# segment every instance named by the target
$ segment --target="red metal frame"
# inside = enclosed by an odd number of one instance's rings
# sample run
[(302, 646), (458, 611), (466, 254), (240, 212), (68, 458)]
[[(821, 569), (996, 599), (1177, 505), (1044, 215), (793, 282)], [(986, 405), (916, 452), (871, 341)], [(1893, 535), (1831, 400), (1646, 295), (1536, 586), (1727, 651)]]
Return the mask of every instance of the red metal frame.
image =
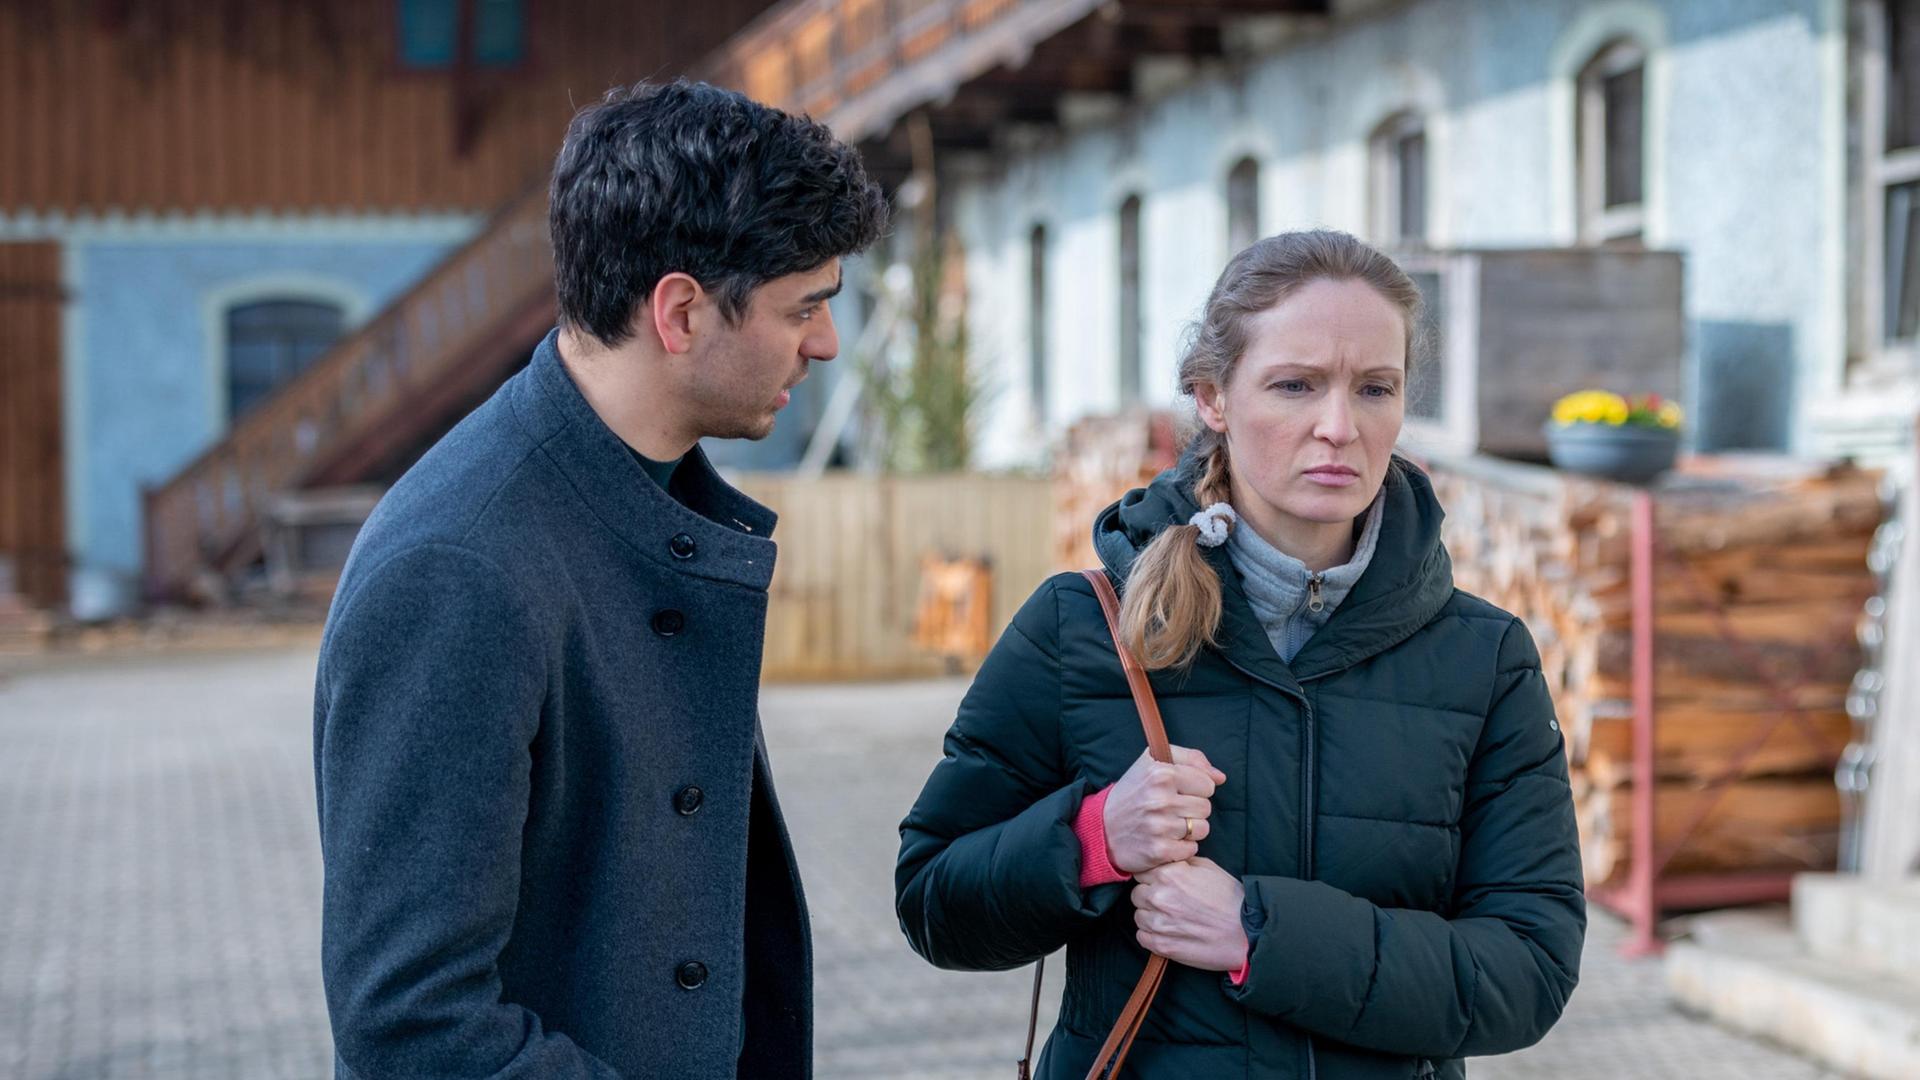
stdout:
[[(1643, 488), (1632, 493), (1631, 546), (1633, 749), (1631, 805), (1635, 823), (1628, 880), (1621, 886), (1592, 892), (1593, 901), (1631, 920), (1634, 932), (1621, 949), (1629, 956), (1658, 955), (1665, 947), (1657, 932), (1658, 919), (1664, 911), (1789, 900), (1794, 871), (1668, 875), (1663, 872), (1675, 854), (1698, 829), (1751, 758), (1782, 724), (1792, 720), (1809, 740), (1824, 745), (1790, 691), (1798, 680), (1783, 679), (1737, 632), (1724, 607), (1680, 559), (1669, 556), (1665, 561), (1694, 599), (1713, 615), (1721, 638), (1731, 650), (1745, 655), (1779, 709), (1734, 756), (1726, 769), (1710, 781), (1684, 827), (1667, 844), (1658, 844), (1655, 834), (1656, 811), (1655, 578), (1658, 549), (1653, 495)], [(1849, 637), (1842, 626), (1827, 651), (1844, 646)], [(1836, 763), (1841, 749), (1828, 747)]]

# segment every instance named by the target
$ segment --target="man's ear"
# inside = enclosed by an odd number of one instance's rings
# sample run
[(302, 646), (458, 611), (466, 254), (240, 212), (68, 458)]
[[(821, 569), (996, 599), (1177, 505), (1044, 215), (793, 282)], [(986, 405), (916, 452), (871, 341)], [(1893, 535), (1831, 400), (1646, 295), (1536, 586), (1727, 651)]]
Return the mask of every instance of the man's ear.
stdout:
[(1203, 423), (1213, 431), (1224, 434), (1227, 429), (1224, 391), (1219, 387), (1205, 382), (1195, 387), (1194, 396), (1197, 411)]
[(666, 352), (672, 355), (684, 355), (692, 349), (694, 339), (700, 331), (709, 307), (705, 291), (698, 281), (683, 272), (675, 272), (663, 276), (655, 286), (643, 308), (652, 330)]

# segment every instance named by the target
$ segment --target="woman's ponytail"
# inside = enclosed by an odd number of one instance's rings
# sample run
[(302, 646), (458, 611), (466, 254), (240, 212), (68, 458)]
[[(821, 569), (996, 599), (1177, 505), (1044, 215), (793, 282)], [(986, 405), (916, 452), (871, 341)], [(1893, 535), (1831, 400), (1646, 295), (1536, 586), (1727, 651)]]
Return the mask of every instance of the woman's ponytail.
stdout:
[[(1127, 580), (1119, 617), (1123, 643), (1147, 670), (1183, 667), (1191, 663), (1203, 645), (1214, 643), (1222, 609), (1221, 585), (1218, 574), (1200, 552), (1200, 527), (1189, 522), (1164, 528), (1136, 557)], [(1192, 494), (1200, 506), (1230, 501), (1229, 456), (1224, 438), (1209, 430), (1199, 436), (1204, 445), (1201, 473)]]

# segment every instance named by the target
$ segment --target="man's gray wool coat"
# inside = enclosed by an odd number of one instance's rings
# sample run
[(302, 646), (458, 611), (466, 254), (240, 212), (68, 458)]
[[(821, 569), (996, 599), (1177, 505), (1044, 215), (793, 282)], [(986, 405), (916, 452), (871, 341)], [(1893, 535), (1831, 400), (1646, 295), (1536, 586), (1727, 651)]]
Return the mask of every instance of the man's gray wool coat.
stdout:
[(775, 516), (723, 482), (696, 448), (679, 468), (672, 498), (651, 481), (570, 380), (549, 334), (526, 368), (456, 427), (395, 485), (363, 529), (343, 574), (323, 640), (316, 685), (315, 764), (324, 865), (323, 970), (340, 1078), (483, 1077), (497, 1079), (808, 1077), (811, 1057), (811, 949), (804, 899), (769, 775), (756, 709)]

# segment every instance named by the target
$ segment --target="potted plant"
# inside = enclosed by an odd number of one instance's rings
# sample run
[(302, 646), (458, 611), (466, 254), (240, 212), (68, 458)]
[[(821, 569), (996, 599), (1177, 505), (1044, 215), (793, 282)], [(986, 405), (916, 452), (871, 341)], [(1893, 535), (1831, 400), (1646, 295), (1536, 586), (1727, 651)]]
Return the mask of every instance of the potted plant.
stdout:
[(1557, 402), (1545, 431), (1550, 459), (1556, 467), (1631, 483), (1647, 483), (1674, 465), (1678, 450), (1682, 412), (1676, 404), (1651, 393), (1630, 398), (1602, 390), (1587, 390), (1567, 395)]

